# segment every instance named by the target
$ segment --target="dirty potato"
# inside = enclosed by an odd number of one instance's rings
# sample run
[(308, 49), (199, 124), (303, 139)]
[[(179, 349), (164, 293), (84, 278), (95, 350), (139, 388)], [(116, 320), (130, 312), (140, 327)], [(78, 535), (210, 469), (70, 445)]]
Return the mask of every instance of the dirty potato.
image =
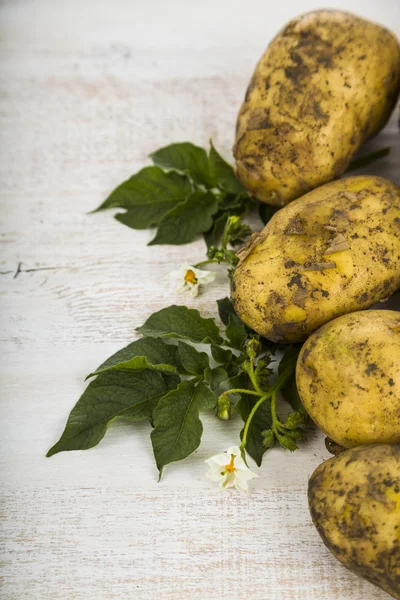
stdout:
[(304, 341), (311, 332), (337, 316), (366, 308), (392, 294), (400, 285), (400, 188), (387, 180), (372, 176), (357, 176), (333, 182), (310, 192), (277, 212), (260, 234), (256, 234), (247, 246), (239, 253), (240, 261), (234, 274), (232, 297), (236, 313), (248, 326), (271, 341), (285, 343)]
[(353, 572), (381, 588), (395, 598), (400, 600), (400, 446), (373, 445), (351, 449), (325, 462), (316, 469), (309, 481), (308, 494), (311, 517), (324, 543), (337, 559)]
[(311, 335), (301, 349), (296, 368), (296, 382), (298, 391), (304, 406), (316, 424), (336, 443), (346, 448), (377, 443), (400, 444), (400, 312), (387, 310), (357, 312), (342, 316), (326, 324)]
[(274, 39), (259, 62), (249, 84), (238, 118), (236, 140), (234, 148), (237, 174), (249, 192), (268, 204), (281, 206), (319, 186), (341, 176), (361, 144), (382, 129), (395, 105), (400, 90), (400, 46), (394, 35), (381, 26), (345, 12), (321, 10), (300, 16), (289, 23)]

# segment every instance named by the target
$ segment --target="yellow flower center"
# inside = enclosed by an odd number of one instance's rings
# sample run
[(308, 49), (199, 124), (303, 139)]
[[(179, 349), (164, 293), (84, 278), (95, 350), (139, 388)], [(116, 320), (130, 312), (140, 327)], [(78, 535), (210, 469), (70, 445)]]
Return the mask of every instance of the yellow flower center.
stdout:
[(190, 269), (186, 271), (185, 278), (184, 278), (187, 283), (191, 284), (195, 284), (197, 283), (197, 279), (195, 273)]
[(234, 466), (234, 459), (237, 457), (233, 454), (231, 454), (230, 464), (225, 465), (225, 470), (231, 473), (233, 473), (236, 469)]

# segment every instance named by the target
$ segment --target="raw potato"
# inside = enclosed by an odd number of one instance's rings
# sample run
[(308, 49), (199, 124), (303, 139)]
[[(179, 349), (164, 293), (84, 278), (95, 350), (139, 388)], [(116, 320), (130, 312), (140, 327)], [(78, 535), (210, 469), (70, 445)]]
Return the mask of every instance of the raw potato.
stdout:
[(290, 22), (274, 39), (259, 62), (250, 82), (238, 118), (234, 151), (238, 176), (250, 193), (269, 204), (281, 206), (317, 187), (341, 176), (361, 144), (382, 129), (395, 105), (400, 87), (400, 46), (394, 35), (381, 26), (345, 12), (321, 10), (302, 15)]
[(263, 336), (275, 342), (289, 343), (303, 341), (316, 329), (336, 316), (367, 308), (381, 299), (389, 297), (400, 285), (400, 188), (391, 182), (379, 177), (359, 176), (340, 180), (321, 187), (296, 200), (276, 213), (261, 233), (256, 235), (239, 254), (240, 260), (234, 275), (232, 296), (236, 312), (247, 325)]
[(377, 443), (400, 444), (400, 311), (377, 310), (352, 313), (339, 317), (320, 328), (305, 342), (299, 355), (296, 370), (297, 389), (304, 406), (316, 424), (336, 443), (346, 448)]
[(400, 596), (400, 446), (374, 445), (348, 450), (324, 463), (317, 468), (309, 481), (308, 496), (312, 519), (324, 543), (337, 559), (353, 572), (381, 588), (398, 600)]

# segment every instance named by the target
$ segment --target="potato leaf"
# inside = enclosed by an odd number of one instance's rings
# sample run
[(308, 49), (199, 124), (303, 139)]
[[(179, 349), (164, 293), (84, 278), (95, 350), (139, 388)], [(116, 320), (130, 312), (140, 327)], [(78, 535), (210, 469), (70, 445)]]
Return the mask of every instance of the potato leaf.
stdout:
[(218, 210), (218, 201), (215, 195), (210, 192), (195, 191), (190, 194), (185, 201), (180, 203), (167, 212), (159, 222), (158, 230), (156, 235), (149, 245), (164, 244), (182, 245), (193, 241), (199, 233), (203, 233), (209, 230), (213, 223), (213, 216)]
[(131, 371), (142, 371), (146, 369), (157, 371), (164, 373), (177, 373), (177, 369), (173, 366), (166, 364), (154, 364), (150, 363), (146, 357), (142, 356), (137, 356), (129, 360), (115, 365), (101, 369), (100, 369), (88, 375), (85, 380), (98, 375), (112, 370)]
[(207, 404), (212, 393), (208, 386), (203, 381), (196, 387), (194, 381), (186, 381), (181, 383), (177, 389), (169, 393), (160, 400), (153, 414), (154, 429), (151, 434), (154, 455), (161, 479), (163, 468), (169, 463), (183, 459), (196, 450), (200, 443), (203, 427), (199, 417), (199, 412), (205, 403)]
[(116, 188), (95, 212), (116, 207), (127, 209), (128, 213), (121, 213), (116, 215), (117, 220), (135, 229), (145, 229), (156, 225), (166, 213), (178, 204), (184, 201), (192, 189), (188, 178), (173, 172), (165, 173), (160, 167), (152, 166), (143, 169)]
[(222, 343), (220, 332), (215, 322), (212, 318), (203, 318), (197, 309), (190, 309), (185, 306), (172, 305), (156, 312), (151, 315), (141, 327), (137, 328), (143, 335), (154, 337), (175, 338), (188, 339), (196, 343), (213, 343), (218, 345)]
[(217, 300), (218, 310), (219, 315), (221, 320), (226, 327), (229, 323), (229, 315), (236, 315), (233, 306), (232, 301), (228, 297), (222, 298), (224, 299)]
[(205, 380), (210, 386), (213, 391), (215, 391), (220, 387), (221, 383), (225, 381), (229, 377), (225, 369), (221, 367), (217, 367), (212, 369), (208, 368), (204, 371)]
[(228, 213), (224, 212), (220, 215), (219, 212), (214, 216), (214, 221), (212, 227), (208, 231), (204, 233), (204, 239), (208, 249), (212, 246), (219, 246), (225, 227), (228, 217)]
[(211, 141), (210, 141), (209, 164), (209, 168), (213, 178), (217, 183), (218, 187), (232, 194), (247, 194), (246, 190), (239, 180), (237, 179), (232, 166), (227, 163), (219, 154), (216, 150)]
[(153, 337), (144, 337), (131, 343), (114, 354), (105, 361), (97, 368), (95, 372), (109, 368), (130, 360), (138, 356), (145, 356), (151, 364), (167, 364), (178, 368), (177, 355), (177, 350), (176, 346), (168, 344), (161, 339), (156, 339)]
[(228, 318), (228, 325), (226, 328), (226, 335), (232, 347), (239, 350), (242, 349), (247, 339), (247, 334), (245, 326), (236, 314), (230, 314)]
[(204, 149), (188, 142), (175, 143), (160, 149), (150, 154), (150, 157), (155, 164), (165, 169), (171, 169), (189, 175), (195, 184), (204, 186), (211, 188), (215, 186), (215, 181), (210, 173), (207, 154)]
[(70, 413), (65, 429), (60, 439), (49, 451), (47, 455), (49, 457), (61, 451), (87, 449), (97, 445), (104, 436), (109, 425), (118, 418), (122, 418), (135, 422), (149, 419), (160, 398), (169, 391), (161, 373), (149, 370), (138, 372), (111, 371), (100, 375), (90, 383)]
[(233, 355), (231, 351), (232, 350), (222, 348), (219, 346), (213, 344), (212, 346), (211, 344), (211, 352), (212, 356), (216, 362), (220, 364), (225, 365), (230, 364), (233, 359)]
[(204, 352), (200, 352), (192, 346), (181, 341), (178, 341), (178, 354), (181, 365), (183, 370), (190, 374), (195, 375), (201, 375), (208, 366), (209, 368), (209, 359), (208, 354)]

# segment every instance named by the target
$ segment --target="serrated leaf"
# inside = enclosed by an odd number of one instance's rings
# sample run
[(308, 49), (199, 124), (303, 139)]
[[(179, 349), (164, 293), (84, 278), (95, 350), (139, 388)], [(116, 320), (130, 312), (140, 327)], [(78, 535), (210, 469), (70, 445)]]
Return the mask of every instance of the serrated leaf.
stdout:
[(158, 401), (168, 390), (163, 378), (159, 372), (147, 370), (146, 371), (136, 372), (111, 371), (100, 375), (90, 383), (72, 410), (60, 440), (49, 450), (47, 456), (51, 456), (61, 451), (87, 449), (97, 445), (104, 436), (109, 425), (118, 418), (122, 418), (135, 422), (149, 419)]
[(228, 213), (223, 213), (221, 214), (217, 213), (214, 217), (214, 221), (212, 227), (208, 231), (204, 233), (204, 239), (208, 249), (212, 246), (218, 247), (220, 243), (224, 230), (228, 217)]
[(204, 149), (188, 142), (175, 143), (160, 149), (149, 155), (155, 164), (165, 169), (172, 169), (185, 174), (189, 175), (192, 180), (197, 184), (212, 188), (216, 184), (211, 175), (209, 169), (207, 153)]
[(265, 226), (279, 209), (279, 207), (275, 207), (262, 203), (260, 203), (259, 208), (259, 214), (261, 219), (264, 224)]
[(226, 327), (229, 323), (229, 315), (236, 315), (233, 306), (232, 301), (228, 297), (222, 298), (224, 299), (217, 300), (218, 310), (219, 315), (221, 320)]
[(196, 389), (194, 381), (186, 381), (181, 383), (177, 389), (169, 393), (160, 400), (153, 414), (154, 429), (151, 434), (151, 439), (157, 466), (161, 477), (163, 469), (169, 463), (183, 459), (193, 452), (199, 446), (203, 429), (199, 416), (199, 411), (202, 404), (203, 385), (199, 384)]
[(213, 343), (218, 345), (223, 342), (219, 329), (212, 318), (203, 318), (197, 309), (190, 309), (185, 306), (172, 305), (156, 312), (151, 315), (141, 327), (136, 329), (144, 335), (154, 337), (175, 338), (188, 339), (196, 343)]
[(212, 344), (211, 347), (211, 352), (212, 356), (216, 362), (223, 365), (227, 365), (228, 364), (232, 361), (233, 357), (231, 350), (222, 348), (219, 346)]
[[(246, 450), (255, 461), (258, 466), (261, 466), (263, 454), (266, 452), (267, 448), (263, 446), (263, 439), (262, 432), (271, 428), (272, 424), (271, 408), (270, 401), (266, 400), (258, 408), (251, 421), (247, 437)], [(253, 395), (245, 394), (241, 394), (240, 398), (235, 407), (244, 422), (246, 422), (254, 406), (259, 399)], [(235, 378), (235, 384), (245, 389), (250, 388), (250, 382), (247, 376), (243, 373)], [(243, 428), (240, 435), (241, 440), (243, 437)]]
[(146, 357), (142, 356), (137, 356), (129, 360), (116, 364), (116, 365), (101, 369), (98, 370), (88, 375), (85, 380), (100, 374), (106, 372), (113, 370), (130, 371), (142, 371), (146, 369), (149, 369), (154, 371), (158, 371), (162, 373), (168, 372), (177, 373), (177, 369), (175, 367), (168, 364), (154, 364), (150, 363)]
[(237, 179), (232, 166), (227, 163), (219, 154), (216, 150), (211, 141), (210, 141), (209, 164), (209, 168), (213, 178), (217, 181), (218, 187), (232, 194), (247, 194), (246, 190), (239, 180)]
[(242, 349), (247, 339), (247, 334), (245, 326), (236, 314), (230, 314), (228, 320), (228, 325), (226, 328), (226, 335), (232, 347), (239, 350)]
[(220, 386), (228, 377), (226, 370), (221, 367), (217, 367), (213, 369), (207, 368), (204, 373), (205, 380), (210, 386), (213, 391), (217, 390)]
[(183, 342), (179, 341), (178, 346), (178, 353), (180, 362), (183, 370), (190, 374), (195, 375), (201, 375), (208, 366), (209, 368), (209, 359), (208, 355), (204, 352), (200, 352), (192, 346)]
[(116, 215), (117, 220), (135, 229), (145, 229), (157, 225), (165, 214), (174, 207), (185, 200), (192, 188), (188, 178), (173, 172), (165, 173), (160, 167), (152, 166), (143, 169), (116, 188), (95, 212), (111, 208), (125, 208), (128, 213), (121, 213)]
[[(171, 365), (175, 371), (178, 366), (177, 357), (177, 347), (166, 343), (163, 340), (152, 337), (144, 337), (133, 342), (115, 353), (104, 362), (91, 374), (88, 377), (95, 375), (102, 371), (108, 370), (121, 364), (126, 363), (137, 357), (145, 357), (153, 365)], [(136, 371), (141, 369), (132, 369)]]
[(190, 194), (185, 201), (177, 205), (166, 213), (160, 221), (156, 235), (149, 245), (163, 244), (182, 245), (193, 241), (199, 233), (203, 233), (210, 229), (213, 223), (213, 216), (218, 210), (218, 201), (215, 195), (210, 192), (195, 191)]

